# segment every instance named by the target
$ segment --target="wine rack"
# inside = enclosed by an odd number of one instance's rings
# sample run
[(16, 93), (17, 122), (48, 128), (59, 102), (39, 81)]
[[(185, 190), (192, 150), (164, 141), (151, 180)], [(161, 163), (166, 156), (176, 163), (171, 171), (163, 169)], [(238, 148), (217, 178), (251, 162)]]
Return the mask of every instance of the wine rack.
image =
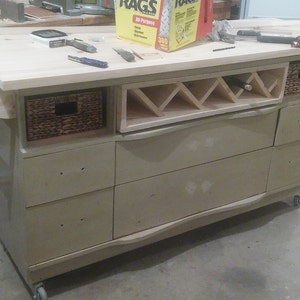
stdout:
[[(167, 124), (236, 111), (279, 103), (282, 99), (284, 86), (287, 70), (287, 66), (274, 69), (258, 70), (237, 74), (222, 75), (206, 78), (193, 78), (189, 80), (178, 80), (174, 82), (152, 82), (142, 85), (125, 85), (120, 88), (120, 94), (121, 100), (118, 106), (118, 130), (123, 133)], [(252, 90), (247, 90), (239, 86), (229, 83), (232, 78), (248, 85)]]

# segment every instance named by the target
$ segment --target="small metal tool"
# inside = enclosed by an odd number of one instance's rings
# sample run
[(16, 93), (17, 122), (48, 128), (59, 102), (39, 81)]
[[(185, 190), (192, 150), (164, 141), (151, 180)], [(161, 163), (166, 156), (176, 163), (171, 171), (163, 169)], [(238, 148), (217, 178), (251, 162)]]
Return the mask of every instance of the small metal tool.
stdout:
[(258, 34), (257, 32), (257, 39), (259, 42), (270, 43), (275, 43), (288, 44), (293, 45), (291, 44), (295, 41), (295, 37), (282, 35), (274, 34), (264, 34), (259, 32)]
[(270, 43), (274, 43), (289, 44), (293, 47), (297, 48), (300, 46), (297, 46), (299, 42), (299, 37), (295, 37), (289, 34), (285, 34), (267, 33), (258, 32), (253, 30), (240, 30), (237, 32), (237, 36), (248, 37), (256, 37), (258, 42)]
[(214, 52), (226, 50), (237, 48), (234, 46), (230, 46), (232, 47), (217, 48), (212, 50)]
[(144, 58), (135, 51), (132, 49), (131, 48), (132, 53), (137, 57), (142, 60), (144, 60)]
[(113, 48), (113, 50), (117, 52), (122, 58), (128, 62), (134, 62), (135, 60), (135, 58), (134, 54), (121, 48)]
[(68, 45), (76, 48), (86, 52), (93, 53), (97, 52), (97, 48), (90, 44), (86, 43), (81, 40), (74, 38), (76, 39), (70, 40), (66, 40), (66, 45)]
[(79, 63), (100, 68), (106, 68), (108, 67), (108, 63), (107, 62), (94, 59), (92, 59), (84, 57), (79, 57), (68, 55), (68, 59)]
[(256, 37), (258, 33), (257, 31), (253, 30), (238, 30), (237, 32), (237, 36), (245, 36), (249, 37), (253, 36), (251, 37)]

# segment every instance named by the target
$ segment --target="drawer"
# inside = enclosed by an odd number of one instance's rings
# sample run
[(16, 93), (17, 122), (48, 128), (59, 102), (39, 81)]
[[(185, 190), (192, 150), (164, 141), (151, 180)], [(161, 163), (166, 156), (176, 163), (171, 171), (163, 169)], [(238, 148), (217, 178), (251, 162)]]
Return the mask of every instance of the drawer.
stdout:
[(300, 141), (300, 105), (294, 105), (296, 106), (291, 106), (281, 109), (280, 114), (277, 132), (276, 136), (275, 145), (280, 145), (292, 142), (299, 141)]
[(268, 186), (268, 190), (276, 189), (291, 185), (300, 184), (300, 142), (294, 142), (296, 143), (291, 143), (287, 145), (279, 146), (274, 148), (272, 156), (270, 171)]
[(166, 223), (203, 211), (221, 206), (265, 192), (267, 183), (267, 179), (271, 156), (271, 148), (261, 150), (182, 170), (158, 176), (116, 186), (115, 191), (114, 216), (114, 238), (116, 238)]
[(65, 151), (24, 159), (24, 168), (23, 172), (26, 201), (27, 206), (31, 206), (55, 200), (73, 196), (113, 186), (114, 182), (114, 143), (105, 143), (103, 144), (90, 146), (72, 150)]
[(94, 246), (112, 239), (113, 198), (113, 188), (100, 191), (94, 192), (83, 195), (28, 208), (26, 212), (27, 222), (27, 233), (28, 261), (29, 265), (41, 262), (86, 248)]
[(118, 142), (116, 146), (116, 183), (119, 184), (144, 178), (216, 160), (252, 151), (271, 146), (273, 144), (277, 120), (278, 110), (264, 115), (212, 122), (170, 133), (139, 140), (127, 141)]

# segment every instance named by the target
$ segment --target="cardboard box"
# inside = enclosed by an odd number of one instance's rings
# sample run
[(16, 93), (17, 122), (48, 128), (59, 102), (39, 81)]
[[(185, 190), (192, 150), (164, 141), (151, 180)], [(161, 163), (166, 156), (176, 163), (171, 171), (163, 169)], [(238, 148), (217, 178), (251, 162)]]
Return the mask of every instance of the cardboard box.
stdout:
[(117, 36), (122, 39), (133, 41), (147, 46), (154, 47), (160, 50), (167, 51), (173, 51), (189, 44), (206, 35), (212, 30), (213, 12), (213, 0), (116, 0), (116, 24)]

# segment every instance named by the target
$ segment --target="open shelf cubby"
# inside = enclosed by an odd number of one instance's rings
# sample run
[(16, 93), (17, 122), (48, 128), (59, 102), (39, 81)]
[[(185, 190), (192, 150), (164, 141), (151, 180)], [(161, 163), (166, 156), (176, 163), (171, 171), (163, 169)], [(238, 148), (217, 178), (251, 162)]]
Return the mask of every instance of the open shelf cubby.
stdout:
[(121, 93), (121, 100), (118, 106), (118, 130), (123, 133), (199, 118), (213, 115), (242, 110), (274, 104), (281, 101), (283, 95), (284, 81), (286, 77), (287, 67), (275, 68), (277, 69), (258, 70), (237, 74), (223, 75), (207, 78), (198, 78), (186, 80), (178, 80), (174, 82), (148, 82), (147, 85), (139, 84), (133, 85), (125, 85), (120, 87)]

